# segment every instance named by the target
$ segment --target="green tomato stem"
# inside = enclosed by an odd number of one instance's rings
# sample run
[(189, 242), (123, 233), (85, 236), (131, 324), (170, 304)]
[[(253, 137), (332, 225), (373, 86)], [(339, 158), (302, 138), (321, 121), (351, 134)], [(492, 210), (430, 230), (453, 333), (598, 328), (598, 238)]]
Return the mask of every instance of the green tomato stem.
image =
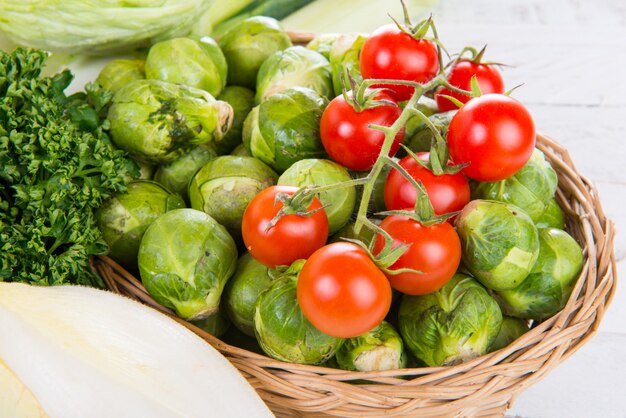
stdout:
[(337, 183), (330, 184), (323, 186), (313, 186), (309, 187), (309, 191), (315, 193), (319, 193), (330, 190), (334, 190), (348, 188), (361, 185), (365, 185), (369, 180), (369, 175), (364, 177), (350, 180)]
[[(436, 145), (435, 147), (431, 147), (429, 162), (430, 167), (426, 167), (429, 169), (436, 175), (440, 175), (444, 173), (444, 165), (447, 164), (448, 156), (447, 147), (444, 140), (439, 131), (428, 117), (420, 111), (415, 112), (415, 116), (419, 118), (431, 131), (435, 135)], [(417, 160), (419, 164), (419, 159)]]
[(443, 79), (440, 85), (444, 87), (453, 92), (461, 94), (468, 96), (472, 96), (472, 92), (467, 90), (461, 89), (448, 83), (447, 80)]
[(410, 117), (415, 111), (414, 107), (424, 92), (424, 87), (419, 85), (415, 85), (415, 91), (399, 117), (388, 129), (385, 133), (385, 139), (379, 155), (370, 172), (365, 178), (369, 180), (364, 185), (362, 197), (360, 201), (354, 228), (355, 233), (358, 234), (367, 219), (367, 210), (370, 199), (373, 192), (375, 181), (384, 167), (386, 158), (387, 158), (396, 135), (403, 128)]
[[(375, 84), (398, 84), (414, 86), (415, 90), (399, 117), (390, 127), (375, 127), (385, 133), (385, 139), (383, 145), (376, 161), (372, 167), (370, 173), (365, 177), (366, 181), (363, 185), (363, 193), (360, 201), (354, 228), (355, 233), (358, 234), (363, 226), (369, 222), (367, 218), (367, 209), (374, 187), (376, 179), (380, 174), (384, 166), (388, 164), (389, 159), (388, 155), (396, 136), (406, 124), (409, 118), (415, 115), (421, 115), (427, 120), (426, 116), (416, 108), (416, 106), (421, 96), (426, 92), (431, 91), (440, 86), (448, 84), (445, 79), (445, 75), (441, 74), (425, 84), (421, 84), (409, 81), (397, 81), (366, 79), (360, 87)], [(428, 125), (431, 129), (435, 126)]]

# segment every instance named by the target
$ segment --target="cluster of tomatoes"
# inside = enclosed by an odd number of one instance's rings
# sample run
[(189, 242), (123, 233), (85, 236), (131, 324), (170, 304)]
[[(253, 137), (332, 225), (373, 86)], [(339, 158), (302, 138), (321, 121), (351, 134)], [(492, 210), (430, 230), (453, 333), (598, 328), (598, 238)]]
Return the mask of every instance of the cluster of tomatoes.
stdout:
[[(379, 232), (371, 253), (351, 242), (327, 243), (328, 221), (319, 200), (314, 199), (308, 208), (291, 209), (276, 221), (277, 214), (284, 206), (284, 200), (276, 197), (293, 195), (298, 188), (287, 186), (273, 186), (258, 194), (248, 206), (243, 219), (243, 237), (247, 248), (257, 260), (272, 268), (290, 264), (297, 259), (307, 259), (299, 275), (297, 291), (299, 305), (307, 319), (321, 331), (333, 336), (346, 338), (360, 335), (379, 325), (391, 307), (392, 288), (410, 295), (428, 294), (441, 288), (457, 271), (461, 258), (461, 244), (452, 221), (420, 222), (413, 217), (394, 214), (384, 217), (378, 226), (393, 239), (395, 245), (407, 245), (407, 250), (386, 269), (381, 269), (375, 257), (385, 248), (386, 240)], [(462, 165), (463, 169), (435, 174), (416, 159), (428, 162), (429, 153), (410, 155), (398, 161), (405, 173), (392, 169), (385, 182), (384, 199), (388, 210), (415, 210), (418, 191), (406, 174), (424, 186), (436, 215), (458, 212), (471, 200), (468, 178), (480, 181), (499, 181), (516, 173), (529, 160), (535, 145), (535, 132), (532, 118), (524, 106), (504, 93), (504, 84), (496, 65), (480, 62), (482, 53), (469, 59), (455, 59), (433, 94), (441, 112), (453, 109), (462, 104), (448, 126), (447, 143), (450, 159), (447, 164)], [(374, 86), (383, 89), (375, 94), (378, 105), (356, 110), (348, 95), (341, 95), (332, 100), (322, 115), (320, 133), (323, 144), (330, 158), (347, 168), (356, 171), (369, 171), (379, 158), (386, 133), (371, 128), (372, 124), (390, 127), (403, 113), (402, 104), (414, 94), (415, 86), (389, 83)], [(433, 41), (394, 25), (387, 25), (374, 32), (364, 44), (360, 54), (360, 68), (363, 79), (405, 80), (426, 84), (442, 73), (437, 45)], [(474, 97), (459, 93), (458, 89), (470, 91), (473, 76), (484, 94)], [(404, 139), (404, 129), (400, 129), (394, 139), (389, 156), (394, 156)]]

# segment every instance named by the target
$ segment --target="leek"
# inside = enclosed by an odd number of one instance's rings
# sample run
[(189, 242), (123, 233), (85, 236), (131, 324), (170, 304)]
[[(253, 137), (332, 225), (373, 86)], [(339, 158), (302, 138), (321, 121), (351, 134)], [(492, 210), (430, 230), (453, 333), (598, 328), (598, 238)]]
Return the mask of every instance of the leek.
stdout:
[(138, 303), (106, 291), (76, 286), (36, 287), (23, 284), (0, 282), (0, 416), (5, 417), (109, 417), (272, 417), (271, 413), (252, 388), (231, 364), (207, 343), (170, 318)]
[[(281, 23), (285, 29), (295, 31), (303, 31), (315, 33), (333, 33), (338, 32), (342, 33), (361, 32), (369, 33), (378, 27), (389, 23), (393, 23), (388, 14), (403, 22), (403, 13), (400, 1), (366, 0), (347, 0), (343, 1), (329, 0), (317, 0), (284, 19)], [(404, 0), (412, 16), (417, 17), (428, 12), (437, 4), (437, 0)]]

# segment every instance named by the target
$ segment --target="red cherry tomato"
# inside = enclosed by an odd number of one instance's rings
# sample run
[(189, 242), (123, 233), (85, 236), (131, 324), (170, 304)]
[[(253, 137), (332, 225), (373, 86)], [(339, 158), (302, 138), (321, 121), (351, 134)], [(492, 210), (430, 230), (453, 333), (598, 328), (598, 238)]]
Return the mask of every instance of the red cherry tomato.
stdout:
[[(398, 162), (415, 180), (421, 181), (425, 188), (434, 210), (435, 214), (439, 215), (459, 211), (470, 201), (470, 189), (466, 177), (461, 173), (436, 175), (416, 162), (412, 156), (407, 156)], [(417, 190), (397, 169), (392, 169), (387, 177), (384, 188), (384, 197), (386, 208), (392, 210), (414, 209), (416, 200)], [(423, 161), (429, 161), (429, 152), (423, 152), (416, 155)]]
[[(289, 265), (299, 259), (306, 259), (316, 250), (325, 244), (328, 234), (328, 219), (324, 210), (320, 210), (309, 216), (303, 216), (292, 214), (282, 216), (274, 226), (266, 230), (270, 222), (283, 206), (282, 202), (275, 202), (276, 195), (281, 192), (292, 195), (298, 190), (296, 186), (272, 186), (263, 190), (254, 197), (247, 206), (242, 219), (242, 232), (244, 244), (252, 256), (261, 263), (271, 268), (283, 265)], [(313, 210), (323, 207), (319, 200), (315, 198), (308, 209)]]
[[(504, 93), (504, 83), (500, 72), (495, 65), (482, 64), (478, 64), (471, 61), (462, 60), (455, 65), (450, 72), (448, 78), (448, 82), (452, 85), (461, 89), (471, 91), (471, 79), (475, 74), (482, 94), (494, 93)], [(450, 91), (448, 88), (443, 88), (435, 94), (435, 98), (440, 111), (456, 110), (458, 107), (450, 100), (441, 95), (446, 95), (451, 96), (463, 103), (469, 102), (470, 96)]]
[[(388, 79), (414, 81), (420, 83), (425, 83), (434, 78), (439, 70), (439, 65), (437, 49), (433, 42), (426, 40), (419, 40), (402, 31), (394, 24), (381, 27), (372, 33), (370, 37), (365, 41), (360, 54), (360, 69), (364, 79)], [(390, 89), (392, 96), (398, 101), (408, 100), (414, 92), (414, 88), (409, 86), (391, 85), (376, 86)]]
[[(370, 128), (369, 125), (391, 126), (401, 114), (402, 110), (388, 94), (381, 92), (374, 99), (390, 101), (393, 105), (382, 105), (357, 112), (341, 95), (332, 100), (324, 111), (321, 119), (320, 134), (324, 148), (332, 159), (343, 166), (352, 170), (361, 171), (369, 170), (375, 162), (381, 150), (385, 137), (383, 132)], [(404, 138), (404, 127), (394, 139), (389, 155), (394, 155), (397, 151)]]
[(497, 181), (510, 177), (526, 164), (534, 149), (536, 140), (534, 122), (528, 110), (519, 102), (511, 97), (499, 94), (488, 94), (471, 99), (455, 114), (450, 123), (447, 136), (450, 155), (453, 161), (458, 164), (470, 163), (463, 171), (468, 177), (480, 181)]
[[(411, 295), (423, 295), (437, 291), (453, 277), (459, 265), (461, 258), (461, 245), (459, 237), (450, 223), (446, 222), (429, 226), (425, 226), (414, 220), (406, 217), (393, 215), (387, 217), (381, 222), (380, 227), (389, 233), (397, 244), (411, 244), (406, 251), (390, 268), (392, 270), (408, 268), (420, 271), (424, 274), (408, 272), (396, 274), (386, 274), (392, 287), (400, 292)], [(383, 235), (378, 235), (374, 247), (374, 254), (378, 254), (383, 249), (385, 242)]]
[(299, 274), (297, 289), (298, 302), (306, 318), (319, 330), (329, 335), (341, 338), (349, 338), (361, 335), (376, 327), (385, 317), (391, 305), (391, 288), (387, 279), (363, 249), (354, 244), (345, 242), (337, 242), (321, 248), (308, 258)]

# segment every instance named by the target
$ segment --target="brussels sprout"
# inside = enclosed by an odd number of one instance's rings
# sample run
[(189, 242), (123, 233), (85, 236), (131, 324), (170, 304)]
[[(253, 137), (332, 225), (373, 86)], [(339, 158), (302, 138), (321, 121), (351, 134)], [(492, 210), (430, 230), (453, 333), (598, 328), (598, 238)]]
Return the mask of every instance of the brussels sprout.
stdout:
[(343, 79), (346, 69), (351, 77), (358, 82), (363, 80), (360, 70), (359, 55), (362, 47), (368, 35), (358, 34), (343, 34), (336, 39), (332, 46), (329, 56), (329, 60), (331, 68), (333, 90), (335, 96), (342, 94), (344, 87)]
[(252, 110), (244, 122), (243, 137), (244, 144), (252, 156), (256, 157), (280, 173), (284, 171), (297, 161), (309, 158), (324, 158), (325, 152), (319, 134), (320, 119), (327, 101), (311, 89), (295, 87), (273, 96)]
[(368, 245), (372, 242), (376, 235), (372, 229), (365, 227), (361, 228), (358, 234), (355, 233), (354, 228), (355, 224), (351, 222), (346, 225), (340, 229), (331, 237), (330, 242), (336, 242), (343, 241), (346, 239), (359, 240), (367, 245)]
[(119, 59), (111, 61), (104, 66), (97, 78), (96, 81), (101, 87), (114, 93), (131, 82), (137, 80), (145, 79), (144, 64), (144, 60), (136, 60)]
[(146, 78), (160, 80), (175, 84), (179, 84), (207, 91), (213, 96), (218, 96), (226, 84), (227, 70), (227, 65), (225, 57), (216, 42), (211, 37), (204, 37), (199, 40), (187, 38), (176, 38), (156, 43), (149, 50), (145, 64)]
[(565, 229), (565, 216), (563, 211), (557, 202), (556, 199), (552, 198), (548, 202), (545, 210), (537, 220), (535, 224), (536, 224), (537, 228), (550, 228)]
[(200, 145), (192, 149), (169, 164), (163, 165), (158, 168), (153, 179), (163, 185), (173, 192), (178, 194), (188, 201), (188, 186), (190, 181), (196, 172), (207, 163), (213, 159), (217, 158), (217, 154), (213, 148), (209, 146)]
[(259, 295), (255, 308), (254, 324), (256, 337), (263, 351), (271, 357), (284, 361), (295, 363), (316, 365), (324, 362), (333, 356), (344, 340), (327, 335), (318, 330), (305, 318), (297, 301), (296, 289), (297, 277), (291, 274), (277, 278)]
[(265, 188), (275, 184), (278, 176), (267, 166), (257, 159), (250, 157), (240, 157), (227, 155), (219, 157), (207, 163), (196, 173), (189, 184), (189, 197), (192, 208), (203, 211), (210, 215), (228, 230), (236, 241), (241, 241), (241, 221), (246, 207), (255, 195)]
[(230, 154), (230, 155), (237, 156), (244, 156), (251, 157), (251, 155), (243, 143), (241, 143), (235, 147)]
[(430, 366), (453, 365), (475, 358), (486, 353), (498, 334), (502, 321), (502, 313), (497, 303), (488, 293), (486, 289), (471, 277), (461, 274), (457, 274), (439, 290), (431, 294), (420, 296), (403, 295), (399, 311), (399, 329), (406, 345), (416, 357)]
[(477, 182), (473, 184), (472, 199), (482, 199), (495, 200), (510, 203), (524, 210), (535, 223), (545, 211), (549, 202), (554, 196), (557, 186), (557, 176), (544, 155), (539, 149), (535, 149), (529, 161), (515, 174), (507, 179), (496, 182)]
[(232, 238), (225, 229), (207, 214), (193, 209), (177, 209), (162, 215), (149, 226), (144, 235), (139, 249), (138, 260), (141, 279), (148, 292), (159, 303), (174, 310), (178, 316), (188, 320), (197, 320), (205, 318), (218, 310), (220, 299), (225, 283), (235, 270), (237, 258), (237, 248)]
[[(322, 159), (305, 159), (297, 162), (290, 166), (279, 178), (277, 184), (284, 185), (289, 185), (301, 187), (317, 185), (318, 186), (326, 186), (341, 182), (350, 181), (351, 177), (345, 168), (334, 162)], [(320, 192), (319, 198), (324, 207), (329, 223), (329, 234), (334, 233), (342, 227), (349, 221), (355, 206), (356, 198), (356, 188), (353, 186), (345, 188), (325, 191)]]
[(507, 316), (503, 316), (502, 325), (498, 334), (492, 344), (488, 351), (496, 351), (507, 346), (529, 330), (528, 324), (524, 320)]
[(227, 86), (218, 97), (219, 100), (229, 103), (233, 109), (234, 113), (233, 122), (231, 127), (224, 137), (215, 141), (215, 146), (218, 154), (222, 155), (230, 153), (238, 145), (242, 143), (242, 134), (243, 124), (247, 116), (254, 106), (254, 92), (244, 87), (234, 86)]
[(330, 63), (321, 54), (301, 46), (294, 46), (275, 53), (264, 62), (258, 72), (256, 88), (256, 102), (260, 103), (272, 96), (293, 87), (306, 87), (315, 91), (321, 96), (328, 98), (334, 97), (333, 92)]
[(232, 107), (227, 103), (215, 100), (211, 95), (204, 91), (180, 85), (176, 85), (156, 80), (139, 80), (126, 85), (114, 95), (108, 115), (111, 127), (110, 131), (114, 144), (126, 151), (133, 157), (139, 160), (160, 164), (172, 161), (197, 145), (208, 144), (223, 137), (231, 126), (233, 115)]
[(236, 272), (228, 282), (224, 291), (223, 301), (227, 314), (235, 326), (241, 331), (247, 335), (254, 337), (254, 322), (255, 305), (259, 295), (272, 281), (277, 272), (256, 261), (248, 252), (247, 252), (238, 259)]
[(330, 53), (334, 43), (343, 34), (337, 33), (325, 33), (317, 36), (306, 45), (307, 48), (317, 52), (323, 56), (327, 59), (330, 59)]
[(227, 315), (225, 311), (220, 307), (218, 311), (214, 313), (203, 319), (190, 321), (194, 325), (203, 330), (216, 337), (220, 337), (227, 332), (230, 327), (230, 322)]
[(396, 330), (388, 323), (384, 321), (369, 332), (358, 337), (347, 339), (341, 347), (336, 352), (335, 357), (340, 368), (345, 370), (360, 371), (365, 372), (398, 369), (406, 366), (406, 357), (404, 352), (402, 339)]
[(528, 274), (536, 261), (539, 253), (539, 239), (537, 229), (528, 215), (519, 208), (513, 205), (501, 202), (484, 200), (473, 200), (462, 210), (457, 219), (456, 224), (457, 231), (462, 243), (462, 258), (465, 266), (479, 281), (492, 290), (502, 290), (511, 289), (519, 285)]
[[(407, 122), (405, 130), (405, 138), (404, 143), (408, 148), (414, 152), (425, 152), (430, 150), (432, 142), (435, 136), (432, 130), (417, 116), (412, 116)], [(452, 118), (456, 112), (456, 110), (445, 112), (432, 114), (428, 118), (441, 134), (443, 138), (446, 138), (448, 127)]]
[(185, 207), (185, 202), (178, 196), (171, 193), (161, 185), (150, 181), (139, 180), (130, 183), (125, 193), (118, 194), (104, 203), (97, 211), (95, 216), (98, 227), (109, 247), (109, 256), (128, 269), (134, 270), (137, 266), (137, 257), (141, 240), (148, 226), (161, 215), (171, 210)]
[(257, 74), (264, 61), (276, 52), (292, 46), (290, 38), (277, 21), (272, 18), (259, 16), (246, 19), (234, 27), (220, 38), (219, 44), (225, 56), (228, 66), (228, 80), (230, 84), (248, 87), (252, 89), (256, 87)]
[(581, 247), (567, 232), (553, 228), (539, 229), (540, 250), (538, 258), (529, 275), (514, 289), (497, 292), (498, 300), (505, 314), (516, 317), (543, 320), (555, 314), (564, 307), (572, 291), (583, 264), (583, 255)]

